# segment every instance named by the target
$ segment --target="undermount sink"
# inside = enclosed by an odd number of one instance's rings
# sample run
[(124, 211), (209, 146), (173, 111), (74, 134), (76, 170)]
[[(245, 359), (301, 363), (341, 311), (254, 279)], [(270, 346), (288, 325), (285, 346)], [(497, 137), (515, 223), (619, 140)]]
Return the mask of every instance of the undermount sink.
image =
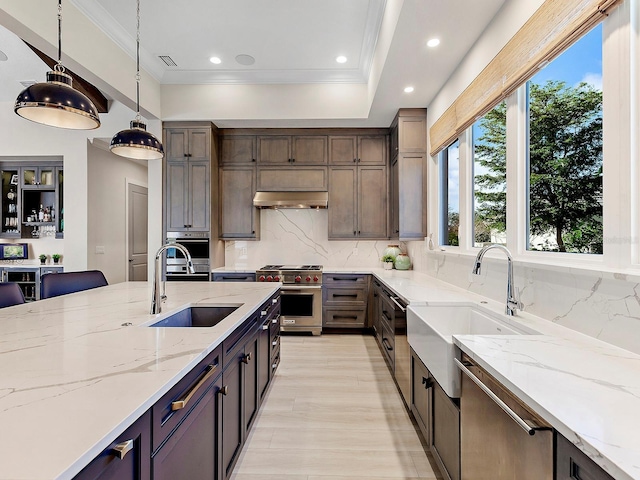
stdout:
[(239, 308), (239, 305), (225, 305), (223, 306), (194, 306), (186, 308), (168, 316), (161, 320), (146, 326), (153, 327), (210, 327), (215, 326)]
[(447, 394), (454, 399), (460, 397), (461, 373), (454, 362), (454, 358), (459, 358), (459, 353), (453, 342), (453, 335), (511, 335), (534, 334), (539, 333), (525, 327), (517, 327), (506, 323), (501, 315), (482, 311), (470, 306), (410, 306), (407, 313), (407, 329), (409, 342), (414, 350)]

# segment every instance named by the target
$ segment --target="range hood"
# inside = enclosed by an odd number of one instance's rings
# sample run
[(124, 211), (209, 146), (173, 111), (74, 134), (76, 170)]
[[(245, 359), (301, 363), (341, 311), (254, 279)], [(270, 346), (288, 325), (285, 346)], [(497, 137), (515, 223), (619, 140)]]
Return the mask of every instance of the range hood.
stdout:
[(328, 192), (294, 192), (290, 191), (284, 192), (273, 192), (257, 192), (254, 197), (253, 202), (254, 206), (258, 208), (271, 208), (275, 209), (282, 208), (327, 208), (328, 202)]

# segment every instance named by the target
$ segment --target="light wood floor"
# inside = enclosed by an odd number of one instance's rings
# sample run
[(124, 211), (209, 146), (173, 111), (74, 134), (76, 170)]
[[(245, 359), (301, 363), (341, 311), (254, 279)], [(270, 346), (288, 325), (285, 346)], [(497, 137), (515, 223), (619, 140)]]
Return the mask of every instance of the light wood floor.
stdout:
[(243, 452), (237, 463), (231, 480), (357, 480), (439, 478), (434, 471), (373, 337), (356, 335), (323, 335), (319, 337), (305, 336), (281, 336), (281, 363)]

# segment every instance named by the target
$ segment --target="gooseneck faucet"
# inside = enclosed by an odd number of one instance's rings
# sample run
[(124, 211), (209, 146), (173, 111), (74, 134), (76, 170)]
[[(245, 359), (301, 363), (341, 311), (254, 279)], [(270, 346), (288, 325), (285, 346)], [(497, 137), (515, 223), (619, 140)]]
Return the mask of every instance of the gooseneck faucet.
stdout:
[(523, 305), (519, 300), (517, 290), (513, 283), (513, 265), (511, 253), (507, 248), (499, 244), (491, 244), (482, 248), (477, 255), (472, 273), (476, 275), (480, 275), (482, 261), (484, 256), (488, 250), (495, 249), (503, 251), (507, 257), (507, 266), (508, 270), (507, 275), (507, 295), (505, 313), (510, 316), (515, 316), (518, 309), (523, 309)]
[[(159, 248), (155, 256), (154, 267), (154, 271), (151, 306), (150, 313), (153, 314), (157, 314), (161, 312), (161, 303), (166, 299), (166, 295), (164, 293), (166, 290), (166, 285), (161, 279), (162, 276), (160, 262), (164, 251), (170, 248), (174, 248), (182, 252), (187, 261), (187, 270), (189, 274), (195, 273), (195, 271), (190, 253), (183, 245), (176, 243), (167, 243)], [(161, 282), (163, 286), (161, 295), (160, 291), (160, 286)]]

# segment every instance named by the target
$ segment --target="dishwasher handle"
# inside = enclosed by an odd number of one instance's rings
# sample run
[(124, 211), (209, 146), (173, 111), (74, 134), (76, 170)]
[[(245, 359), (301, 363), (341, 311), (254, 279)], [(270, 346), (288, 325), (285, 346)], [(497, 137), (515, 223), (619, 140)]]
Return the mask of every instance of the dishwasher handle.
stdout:
[(516, 413), (492, 391), (475, 375), (468, 369), (466, 365), (456, 358), (455, 361), (459, 369), (473, 381), (479, 388), (507, 414), (526, 432), (531, 436), (535, 435), (536, 431), (546, 430), (550, 430), (550, 427), (538, 426), (533, 426), (523, 419)]
[(406, 312), (406, 305), (402, 305), (398, 300), (400, 300), (400, 298), (396, 296), (397, 297), (393, 297), (393, 296), (389, 298), (398, 306), (400, 310), (404, 313)]

